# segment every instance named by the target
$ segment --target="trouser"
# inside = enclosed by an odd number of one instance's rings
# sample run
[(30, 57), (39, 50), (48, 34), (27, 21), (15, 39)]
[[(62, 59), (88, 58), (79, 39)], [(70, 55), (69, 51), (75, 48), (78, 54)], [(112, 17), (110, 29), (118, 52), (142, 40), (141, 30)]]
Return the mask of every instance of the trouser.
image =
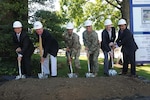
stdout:
[(90, 67), (92, 73), (97, 73), (98, 71), (98, 62), (99, 50), (94, 51), (92, 54), (89, 55)]
[(104, 55), (104, 73), (107, 74), (108, 74), (108, 70), (111, 68), (112, 68), (111, 58), (108, 53), (107, 51), (103, 51)]
[(52, 55), (51, 55), (48, 54), (46, 58), (45, 57), (44, 61), (42, 65), (44, 74), (50, 74), (49, 65), (49, 57), (50, 55), (51, 64), (51, 76), (57, 76), (57, 58)]
[[(71, 51), (69, 52), (71, 58), (74, 58), (75, 71), (78, 72), (78, 69), (82, 68), (80, 67), (80, 60), (79, 60), (79, 56), (80, 56), (80, 49), (77, 50), (76, 51)], [(69, 67), (69, 60), (68, 60), (68, 55), (66, 54), (67, 57), (67, 63)], [(67, 52), (66, 52), (67, 53)], [(69, 68), (70, 68), (70, 67)]]
[(128, 65), (130, 62), (131, 66), (131, 75), (136, 75), (136, 70), (135, 57), (135, 52), (130, 52), (130, 54), (125, 54), (127, 53), (123, 52), (123, 62), (124, 60), (123, 65), (122, 73), (127, 73), (128, 71)]
[(25, 55), (22, 57), (21, 64), (21, 70), (22, 74), (25, 74), (27, 76), (31, 76), (31, 65), (30, 67), (31, 61), (31, 55)]

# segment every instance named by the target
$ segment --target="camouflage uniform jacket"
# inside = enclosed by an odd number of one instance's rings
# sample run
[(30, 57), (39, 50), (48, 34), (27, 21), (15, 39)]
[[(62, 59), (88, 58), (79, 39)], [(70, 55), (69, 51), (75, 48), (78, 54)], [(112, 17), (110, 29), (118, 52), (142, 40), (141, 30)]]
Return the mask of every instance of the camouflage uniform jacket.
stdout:
[(69, 36), (69, 35), (66, 31), (63, 35), (66, 47), (70, 47), (69, 48), (71, 51), (74, 50), (72, 51), (81, 49), (81, 45), (79, 41), (79, 36), (75, 33), (71, 33), (73, 34)]
[(94, 31), (90, 32), (92, 33), (87, 33), (87, 31), (84, 31), (83, 34), (83, 38), (84, 46), (87, 47), (88, 47), (90, 55), (91, 54), (92, 54), (96, 51), (100, 49), (100, 46), (98, 38), (98, 34)]

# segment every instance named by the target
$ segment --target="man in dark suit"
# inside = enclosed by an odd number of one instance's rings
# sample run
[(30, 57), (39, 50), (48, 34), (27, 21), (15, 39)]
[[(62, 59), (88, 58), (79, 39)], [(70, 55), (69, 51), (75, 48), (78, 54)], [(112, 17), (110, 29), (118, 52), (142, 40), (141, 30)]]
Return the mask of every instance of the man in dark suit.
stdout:
[(58, 43), (55, 38), (52, 37), (48, 30), (43, 29), (43, 26), (41, 22), (40, 21), (36, 21), (34, 24), (34, 28), (39, 39), (41, 36), (42, 43), (43, 55), (41, 55), (41, 61), (43, 69), (45, 75), (49, 75), (50, 74), (49, 69), (49, 56), (50, 54), (51, 62), (51, 75), (52, 77), (56, 77), (57, 75), (57, 60), (56, 56), (57, 58), (57, 53), (59, 48)]
[(111, 67), (112, 66), (111, 61), (112, 60), (108, 58), (111, 58), (108, 56), (113, 56), (113, 51), (111, 50), (112, 48), (111, 47), (114, 43), (116, 36), (115, 29), (116, 28), (112, 27), (112, 23), (110, 19), (106, 19), (104, 23), (105, 27), (105, 28), (102, 33), (102, 37), (101, 48), (104, 54), (104, 73), (107, 77), (109, 75), (108, 72), (108, 71)]
[(31, 59), (31, 55), (33, 54), (34, 48), (32, 41), (31, 41), (26, 33), (22, 31), (22, 25), (20, 21), (15, 21), (13, 24), (14, 31), (13, 36), (13, 40), (16, 52), (18, 55), (18, 61), (21, 61), (21, 66), (22, 76), (17, 78), (21, 79), (20, 78), (30, 77), (31, 75), (31, 65), (30, 67)]
[(122, 74), (127, 74), (128, 69), (128, 65), (130, 62), (131, 66), (131, 76), (135, 77), (136, 75), (136, 70), (135, 65), (136, 67), (135, 62), (135, 53), (138, 48), (137, 44), (135, 43), (133, 35), (130, 31), (130, 30), (127, 29), (126, 22), (124, 19), (120, 19), (118, 23), (120, 29), (118, 35), (118, 40), (117, 38), (116, 42), (118, 46), (122, 46), (121, 51), (123, 54), (123, 65)]

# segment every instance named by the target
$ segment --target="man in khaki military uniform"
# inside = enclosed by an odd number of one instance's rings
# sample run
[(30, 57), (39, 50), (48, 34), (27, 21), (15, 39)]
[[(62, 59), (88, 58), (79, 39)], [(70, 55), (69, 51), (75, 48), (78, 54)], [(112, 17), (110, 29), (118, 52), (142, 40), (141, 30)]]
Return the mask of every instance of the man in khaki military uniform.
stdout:
[[(82, 68), (80, 67), (80, 63), (79, 59), (80, 53), (81, 45), (79, 41), (79, 36), (75, 33), (73, 31), (74, 26), (73, 23), (69, 22), (66, 27), (67, 31), (63, 33), (63, 37), (65, 41), (66, 49), (66, 54), (68, 53), (69, 52), (72, 59), (74, 57), (75, 70), (77, 74), (78, 73), (78, 69)], [(68, 61), (66, 62), (69, 62), (68, 59), (66, 60)], [(67, 59), (68, 57), (68, 56), (66, 55), (67, 56)]]
[(86, 51), (87, 49), (88, 53), (88, 54), (90, 62), (91, 73), (92, 73), (96, 76), (97, 76), (98, 68), (98, 61), (99, 51), (100, 47), (97, 33), (92, 29), (92, 21), (88, 20), (86, 21), (85, 22), (86, 29), (83, 33), (83, 40), (85, 48)]

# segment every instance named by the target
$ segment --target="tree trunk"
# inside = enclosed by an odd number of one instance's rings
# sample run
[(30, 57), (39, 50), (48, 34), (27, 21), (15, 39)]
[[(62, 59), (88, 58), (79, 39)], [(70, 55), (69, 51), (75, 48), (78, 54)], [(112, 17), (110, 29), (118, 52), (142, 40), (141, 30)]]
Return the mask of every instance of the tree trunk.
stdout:
[(130, 13), (130, 6), (129, 8), (130, 4), (130, 0), (123, 0), (121, 4), (121, 8), (122, 18), (126, 19), (128, 25), (130, 25), (130, 15), (129, 17)]

